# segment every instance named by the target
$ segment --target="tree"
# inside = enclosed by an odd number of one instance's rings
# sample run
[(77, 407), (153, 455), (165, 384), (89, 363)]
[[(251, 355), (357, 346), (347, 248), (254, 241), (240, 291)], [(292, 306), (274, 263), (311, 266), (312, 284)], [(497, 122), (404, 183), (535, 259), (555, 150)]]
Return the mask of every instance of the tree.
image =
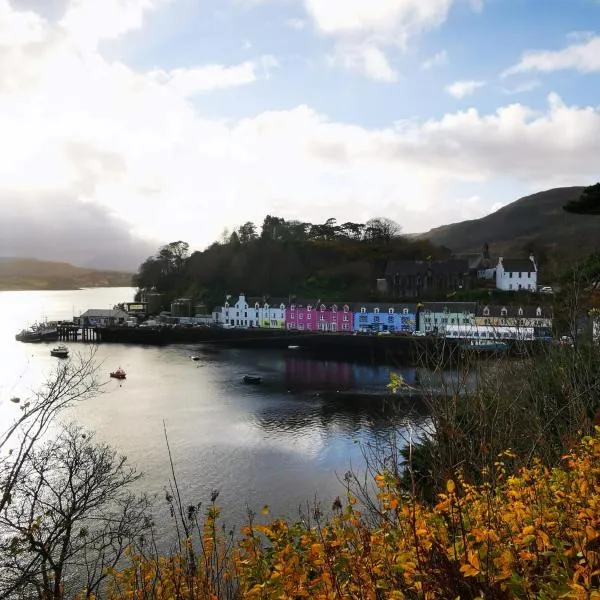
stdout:
[(341, 232), (348, 238), (358, 240), (362, 239), (365, 226), (364, 224), (349, 222), (344, 222), (340, 227)]
[(243, 245), (257, 238), (256, 227), (253, 222), (248, 221), (243, 225), (239, 228), (238, 233), (239, 240)]
[(276, 240), (281, 238), (282, 228), (285, 224), (285, 219), (268, 215), (267, 215), (263, 222), (261, 234), (262, 239)]
[(93, 397), (99, 392), (100, 386), (95, 378), (96, 368), (94, 361), (95, 351), (90, 351), (89, 356), (79, 355), (68, 362), (59, 364), (44, 386), (29, 399), (20, 403), (20, 416), (5, 430), (0, 432), (0, 512), (12, 501), (14, 490), (21, 478), (24, 467), (35, 447), (57, 415), (65, 408), (75, 402)]
[(584, 215), (600, 215), (600, 183), (596, 183), (595, 185), (589, 186), (584, 189), (581, 195), (578, 199), (569, 201), (563, 206), (563, 210), (569, 213)]
[[(45, 600), (61, 600), (65, 595), (73, 597), (84, 589), (88, 598), (97, 595), (108, 569), (115, 567), (129, 545), (136, 541), (150, 525), (148, 500), (143, 496), (137, 497), (127, 489), (142, 476), (127, 465), (126, 458), (120, 457), (107, 445), (94, 443), (92, 434), (74, 424), (62, 428), (54, 439), (36, 447), (28, 454), (17, 485), (13, 489), (12, 499), (0, 513), (0, 528), (4, 534), (4, 540), (0, 545), (1, 554), (0, 567), (3, 573), (0, 585), (0, 597), (7, 597), (18, 591), (23, 597), (35, 593)], [(65, 585), (73, 587), (66, 593)]]
[(400, 225), (391, 219), (383, 217), (378, 217), (368, 220), (365, 226), (364, 235), (366, 240), (381, 243), (390, 243), (394, 238), (398, 238), (401, 233), (401, 229)]

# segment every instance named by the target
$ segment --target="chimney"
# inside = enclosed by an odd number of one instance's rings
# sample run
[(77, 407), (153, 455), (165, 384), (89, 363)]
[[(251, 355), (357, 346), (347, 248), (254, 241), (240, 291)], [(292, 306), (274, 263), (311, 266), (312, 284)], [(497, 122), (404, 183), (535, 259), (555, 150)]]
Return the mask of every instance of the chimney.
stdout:
[(534, 267), (535, 271), (537, 271), (537, 267), (534, 256), (533, 254), (530, 254), (529, 258), (532, 263)]

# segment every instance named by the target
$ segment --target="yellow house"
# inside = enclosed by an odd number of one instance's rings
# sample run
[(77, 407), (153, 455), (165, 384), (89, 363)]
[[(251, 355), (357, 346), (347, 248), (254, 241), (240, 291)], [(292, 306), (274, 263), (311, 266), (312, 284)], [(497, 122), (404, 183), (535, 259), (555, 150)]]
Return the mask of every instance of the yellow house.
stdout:
[(475, 319), (475, 324), (479, 326), (498, 326), (521, 327), (531, 327), (551, 330), (553, 325), (553, 315), (551, 307), (533, 306), (515, 306), (493, 305), (479, 305), (477, 311)]

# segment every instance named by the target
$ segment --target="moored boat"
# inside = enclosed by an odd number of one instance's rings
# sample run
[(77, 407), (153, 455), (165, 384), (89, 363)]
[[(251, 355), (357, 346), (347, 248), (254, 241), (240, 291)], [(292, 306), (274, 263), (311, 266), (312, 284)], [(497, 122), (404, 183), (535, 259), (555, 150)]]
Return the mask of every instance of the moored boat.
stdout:
[(52, 356), (60, 358), (68, 358), (69, 354), (69, 351), (67, 347), (61, 345), (54, 348), (50, 351), (51, 356)]
[(124, 370), (120, 367), (117, 370), (110, 373), (110, 377), (113, 378), (120, 379), (124, 379), (126, 378), (126, 374)]
[(258, 384), (262, 383), (262, 379), (260, 376), (252, 375), (245, 375), (243, 378), (243, 382), (246, 384)]
[(56, 341), (59, 337), (57, 323), (39, 323), (35, 324), (29, 328), (23, 330), (15, 335), (15, 339), (22, 342), (31, 343), (46, 341)]

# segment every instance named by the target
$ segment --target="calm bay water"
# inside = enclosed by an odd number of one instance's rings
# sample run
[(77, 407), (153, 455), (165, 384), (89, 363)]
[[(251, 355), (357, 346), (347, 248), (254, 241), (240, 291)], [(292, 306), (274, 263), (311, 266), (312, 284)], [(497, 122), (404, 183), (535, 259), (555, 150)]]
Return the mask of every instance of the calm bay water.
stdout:
[[(67, 416), (97, 432), (98, 439), (108, 442), (146, 474), (140, 487), (157, 496), (158, 523), (165, 522), (164, 489), (170, 475), (163, 430), (165, 422), (178, 477), (186, 504), (208, 501), (212, 489), (220, 490), (219, 502), (227, 525), (237, 526), (244, 521), (246, 506), (256, 510), (268, 503), (275, 516), (296, 517), (299, 506), (317, 498), (328, 504), (344, 490), (338, 479), (351, 467), (362, 467), (361, 444), (409, 426), (407, 402), (386, 402), (374, 397), (349, 400), (335, 397), (337, 392), (359, 390), (370, 393), (384, 389), (390, 369), (332, 361), (317, 361), (299, 352), (279, 352), (224, 349), (211, 354), (200, 346), (147, 347), (105, 344), (97, 346), (100, 378), (106, 385), (101, 396), (73, 407)], [(106, 308), (133, 298), (133, 288), (105, 288), (75, 291), (43, 292), (1, 292), (0, 297), (0, 425), (5, 426), (20, 410), (9, 399), (13, 396), (24, 398), (48, 376), (59, 360), (49, 356), (50, 344), (23, 344), (15, 341), (14, 334), (23, 327), (47, 316), (48, 320), (67, 319), (90, 308)], [(264, 383), (259, 386), (244, 386), (240, 380), (247, 373), (263, 375)], [(121, 365), (129, 375), (123, 383), (109, 379), (109, 372)], [(421, 373), (412, 368), (394, 368), (411, 384)], [(87, 350), (83, 343), (68, 343), (72, 353)], [(190, 361), (191, 354), (201, 354), (201, 361)]]

